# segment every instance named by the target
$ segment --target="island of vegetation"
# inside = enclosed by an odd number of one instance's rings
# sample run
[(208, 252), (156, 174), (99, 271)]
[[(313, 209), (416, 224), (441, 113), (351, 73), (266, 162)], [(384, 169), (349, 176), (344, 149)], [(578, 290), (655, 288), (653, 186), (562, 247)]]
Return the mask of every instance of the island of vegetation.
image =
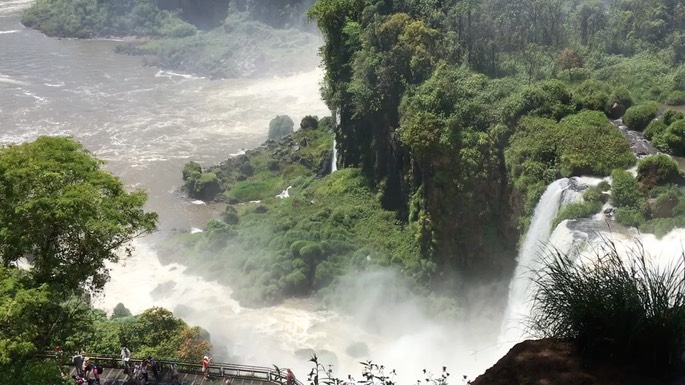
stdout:
[(217, 78), (228, 78), (286, 74), (312, 70), (318, 62), (310, 54), (321, 42), (311, 26), (306, 24), (304, 14), (311, 2), (303, 0), (213, 0), (194, 2), (175, 0), (37, 0), (23, 15), (22, 24), (37, 29), (49, 36), (73, 38), (111, 38), (127, 40), (116, 48), (116, 52), (141, 56), (145, 64)]

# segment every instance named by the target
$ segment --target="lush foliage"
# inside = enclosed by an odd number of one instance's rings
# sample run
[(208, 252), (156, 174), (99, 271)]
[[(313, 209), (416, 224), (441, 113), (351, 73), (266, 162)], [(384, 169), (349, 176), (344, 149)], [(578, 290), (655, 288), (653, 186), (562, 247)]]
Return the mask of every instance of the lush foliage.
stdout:
[(656, 103), (651, 103), (634, 106), (627, 109), (623, 118), (624, 122), (630, 129), (638, 131), (643, 131), (656, 116), (658, 112), (658, 107)]
[(0, 148), (0, 256), (2, 260), (0, 267), (0, 383), (25, 384), (62, 384), (60, 369), (54, 362), (37, 359), (36, 354), (56, 346), (73, 347), (85, 345), (73, 343), (75, 336), (93, 331), (93, 312), (89, 303), (90, 296), (102, 288), (110, 276), (104, 262), (117, 262), (120, 251), (129, 252), (128, 243), (132, 238), (155, 229), (156, 214), (144, 212), (143, 207), (147, 197), (143, 191), (127, 192), (118, 178), (100, 168), (102, 164), (78, 143), (69, 138), (40, 137), (34, 142)]
[(678, 363), (685, 337), (683, 326), (685, 322), (685, 256), (666, 268), (653, 266), (649, 257), (639, 244), (624, 253), (607, 239), (605, 244), (594, 256), (580, 262), (569, 256), (558, 253), (547, 255), (545, 268), (539, 272), (535, 281), (537, 288), (533, 309), (532, 329), (542, 336), (574, 339), (581, 347), (583, 352), (593, 359), (612, 359), (635, 364), (638, 370), (663, 372)]
[[(584, 111), (577, 114), (568, 116), (557, 123), (553, 120), (542, 118), (521, 118), (517, 131), (510, 140), (510, 146), (505, 153), (508, 170), (515, 186), (522, 191), (527, 192), (530, 198), (527, 203), (528, 211), (532, 209), (546, 185), (559, 178), (581, 175), (605, 175), (615, 168), (625, 168), (636, 162), (622, 134), (611, 126), (602, 113), (595, 111)], [(584, 209), (590, 209), (587, 204)]]
[(204, 173), (199, 163), (192, 161), (186, 164), (182, 172), (182, 176), (184, 181), (184, 188), (191, 198), (206, 200), (211, 200), (222, 191), (222, 185), (216, 174), (210, 172)]
[(658, 154), (642, 159), (638, 162), (637, 173), (637, 180), (642, 184), (643, 188), (651, 189), (653, 186), (677, 182), (679, 175), (679, 168), (677, 163), (670, 157), (664, 154)]
[(188, 325), (181, 319), (174, 316), (170, 311), (163, 308), (153, 307), (138, 315), (119, 316), (108, 319), (103, 311), (90, 309), (81, 315), (92, 323), (88, 326), (76, 332), (63, 341), (61, 346), (68, 351), (85, 350), (86, 354), (91, 353), (118, 355), (122, 347), (127, 347), (134, 358), (142, 358), (150, 356), (160, 359), (193, 361), (198, 362), (211, 350), (212, 346), (209, 342), (209, 337), (207, 333), (198, 327), (192, 327)]
[(571, 203), (562, 207), (554, 219), (552, 224), (552, 228), (555, 228), (558, 224), (564, 220), (571, 220), (590, 217), (599, 212), (603, 204), (607, 202), (608, 196), (604, 192), (600, 186), (587, 189), (583, 194), (583, 201), (575, 203)]
[[(624, 139), (606, 120), (626, 115), (626, 123), (641, 131), (658, 112), (654, 103), (677, 97), (684, 85), (681, 7), (672, 1), (617, 1), (611, 3), (556, 1), (542, 3), (530, 0), (515, 3), (497, 0), (470, 2), (416, 1), (317, 0), (308, 15), (317, 22), (326, 42), (321, 53), (326, 72), (322, 93), (330, 109), (341, 113), (336, 135), (342, 166), (359, 167), (381, 195), (384, 208), (398, 211), (420, 240), (422, 254), (442, 264), (466, 268), (480, 265), (497, 266), (505, 249), (513, 249), (520, 218), (530, 214), (545, 186), (560, 176), (584, 174), (607, 175), (614, 168), (627, 168), (635, 161)], [(664, 146), (676, 148), (680, 132), (676, 126), (670, 136), (663, 139)]]
[(23, 16), (22, 21), (27, 26), (39, 29), (51, 36), (86, 38), (101, 36), (127, 36), (132, 35), (181, 37), (193, 35), (197, 32), (197, 28), (179, 17), (178, 13), (160, 9), (155, 0), (119, 0), (115, 1), (81, 0), (72, 1), (58, 0), (39, 0), (32, 5)]
[(66, 293), (85, 288), (101, 290), (109, 276), (103, 263), (118, 260), (120, 251), (131, 253), (128, 244), (132, 238), (154, 230), (157, 216), (142, 209), (148, 196), (142, 191), (127, 192), (119, 178), (100, 168), (102, 163), (71, 138), (42, 137), (33, 142), (10, 146), (0, 149), (0, 245), (0, 257), (5, 267), (13, 265), (23, 258), (27, 258), (32, 265), (31, 273), (38, 284), (44, 283), (62, 287)]

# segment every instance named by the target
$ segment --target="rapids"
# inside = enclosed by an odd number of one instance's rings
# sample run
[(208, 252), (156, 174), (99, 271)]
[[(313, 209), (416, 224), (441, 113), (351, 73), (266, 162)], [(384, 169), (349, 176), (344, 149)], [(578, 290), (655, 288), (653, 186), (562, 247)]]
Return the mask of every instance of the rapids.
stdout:
[[(409, 384), (422, 377), (422, 368), (438, 373), (444, 364), (455, 375), (477, 375), (493, 362), (479, 354), (485, 343), (481, 336), (496, 337), (479, 322), (476, 314), (472, 325), (441, 323), (418, 311), (420, 299), (404, 297), (388, 302), (398, 281), (392, 272), (351, 279), (338, 292), (359, 305), (351, 314), (337, 314), (310, 300), (289, 301), (281, 305), (263, 309), (246, 309), (230, 298), (231, 288), (185, 272), (185, 266), (174, 264), (162, 266), (151, 244), (178, 229), (200, 232), (208, 220), (220, 210), (221, 206), (188, 200), (179, 190), (182, 166), (191, 159), (209, 166), (266, 140), (269, 120), (279, 114), (287, 114), (297, 121), (306, 115), (331, 115), (320, 97), (319, 85), (324, 73), (318, 68), (292, 76), (279, 78), (215, 80), (142, 66), (139, 58), (114, 54), (115, 41), (54, 39), (20, 25), (20, 12), (30, 4), (30, 0), (0, 1), (0, 144), (30, 141), (41, 135), (70, 135), (106, 162), (105, 167), (124, 180), (128, 187), (145, 189), (149, 194), (148, 209), (160, 213), (159, 233), (134, 241), (134, 256), (111, 267), (111, 282), (106, 286), (104, 296), (95, 299), (95, 305), (109, 312), (120, 301), (136, 314), (152, 306), (165, 306), (190, 323), (209, 330), (218, 356), (245, 364), (268, 366), (275, 364), (297, 368), (296, 375), (304, 380), (309, 369), (308, 357), (315, 350), (326, 364), (334, 364), (335, 373), (343, 378), (349, 373), (358, 378), (362, 368), (358, 361), (371, 359), (398, 371), (397, 379)], [(373, 292), (374, 287), (386, 288), (387, 292)]]

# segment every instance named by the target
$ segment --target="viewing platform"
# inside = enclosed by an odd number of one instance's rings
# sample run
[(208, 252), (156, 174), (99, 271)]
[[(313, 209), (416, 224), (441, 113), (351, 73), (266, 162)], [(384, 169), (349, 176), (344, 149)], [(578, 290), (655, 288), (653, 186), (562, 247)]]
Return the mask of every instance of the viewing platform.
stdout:
[[(277, 371), (275, 367), (263, 367), (223, 363), (212, 363), (209, 367), (209, 379), (204, 378), (201, 364), (187, 362), (158, 360), (159, 380), (155, 379), (152, 371), (148, 370), (149, 385), (195, 385), (224, 384), (228, 379), (231, 385), (285, 385), (285, 373)], [(120, 356), (93, 354), (88, 356), (91, 363), (103, 368), (103, 372), (100, 376), (100, 385), (143, 385), (142, 381), (138, 379), (130, 379), (123, 367)], [(70, 376), (76, 375), (76, 368), (68, 362), (72, 357), (60, 356), (53, 354), (41, 354), (41, 358), (59, 360), (63, 371)], [(135, 359), (130, 360), (132, 366), (142, 364), (142, 359)], [(172, 371), (172, 364), (176, 367), (177, 376)], [(300, 381), (296, 380), (296, 385), (303, 385)]]

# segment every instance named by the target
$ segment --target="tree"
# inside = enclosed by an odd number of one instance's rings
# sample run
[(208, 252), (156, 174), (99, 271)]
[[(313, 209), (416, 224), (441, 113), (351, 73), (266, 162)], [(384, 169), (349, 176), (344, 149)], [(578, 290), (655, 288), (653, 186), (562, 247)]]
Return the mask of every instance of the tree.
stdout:
[(570, 80), (573, 80), (572, 69), (584, 66), (583, 65), (583, 61), (579, 54), (575, 50), (571, 48), (565, 48), (557, 57), (555, 61), (555, 68), (562, 70), (568, 70)]
[(9, 267), (25, 257), (31, 264), (31, 274), (36, 283), (56, 286), (66, 293), (87, 289), (100, 291), (109, 278), (109, 272), (105, 267), (105, 261), (117, 262), (122, 250), (129, 256), (132, 250), (128, 244), (135, 237), (155, 230), (157, 214), (145, 212), (142, 208), (148, 196), (142, 191), (127, 192), (120, 180), (109, 172), (101, 169), (102, 163), (73, 139), (64, 137), (41, 137), (33, 142), (10, 146), (0, 149), (0, 257), (4, 266)]
[(130, 317), (132, 314), (128, 308), (126, 308), (124, 304), (120, 302), (120, 303), (117, 304), (113, 310), (113, 312), (111, 317), (112, 319), (126, 317)]

